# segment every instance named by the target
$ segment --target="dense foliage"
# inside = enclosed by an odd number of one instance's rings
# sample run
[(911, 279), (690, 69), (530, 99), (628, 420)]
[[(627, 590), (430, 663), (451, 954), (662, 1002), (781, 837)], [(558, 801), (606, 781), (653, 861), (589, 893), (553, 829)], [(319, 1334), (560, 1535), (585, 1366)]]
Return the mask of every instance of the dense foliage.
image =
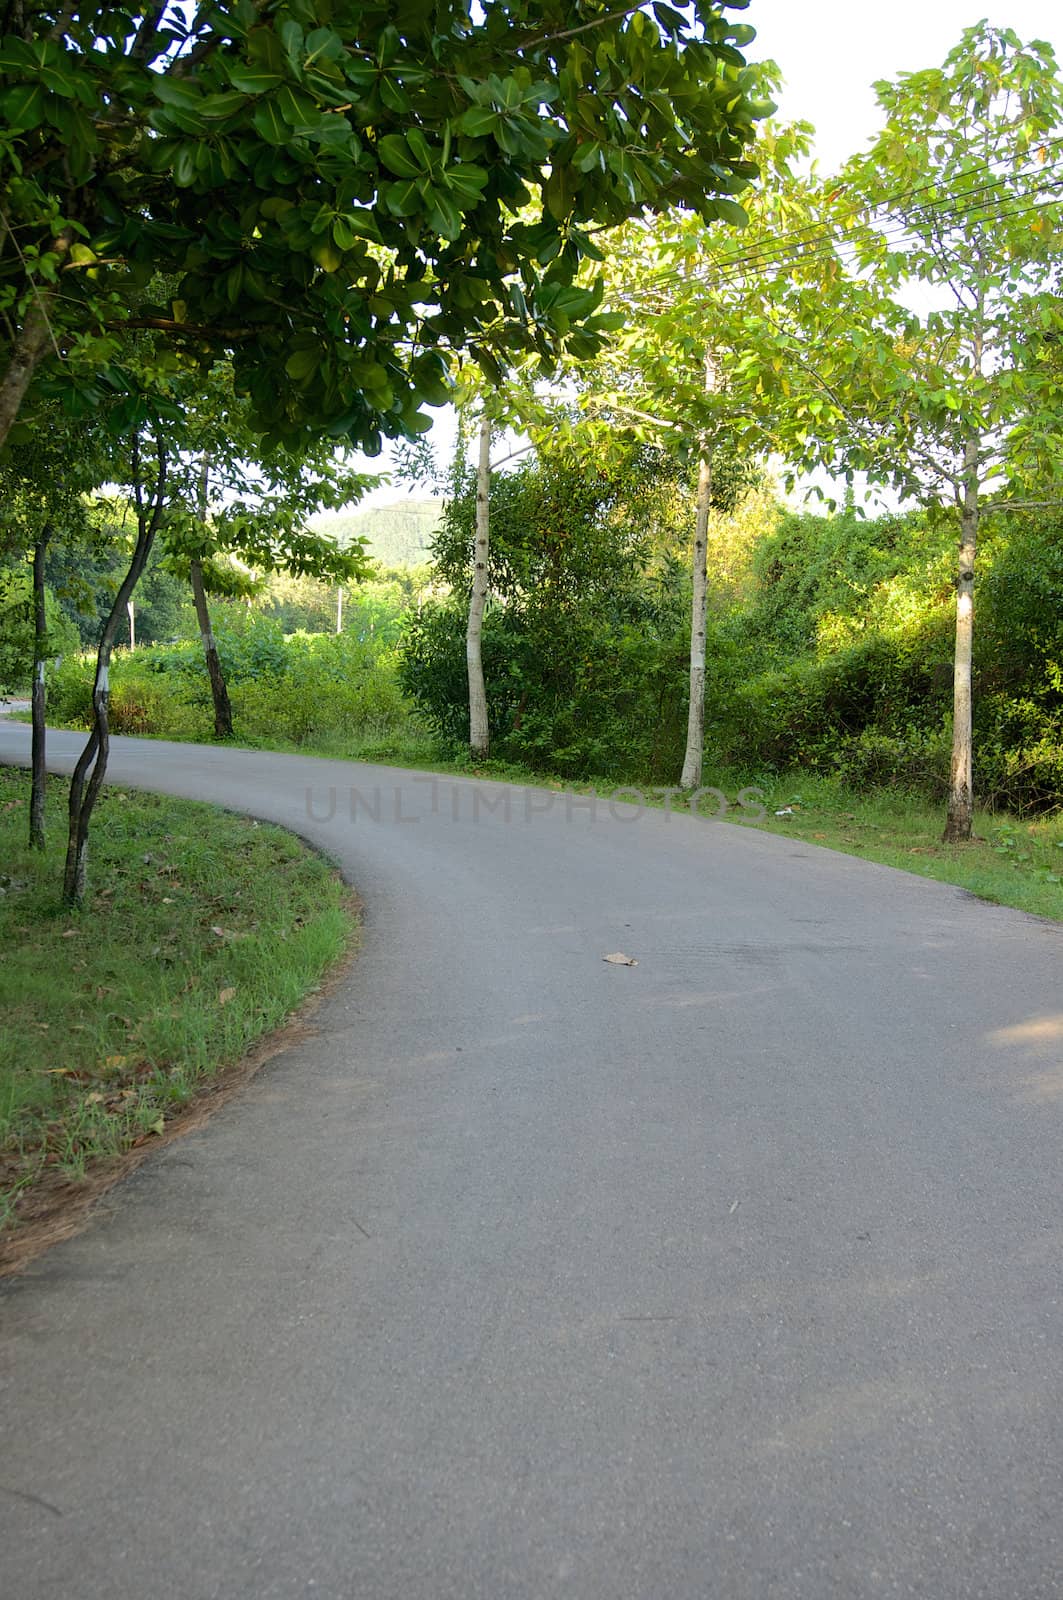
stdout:
[(449, 352), (470, 350), (493, 373), (516, 352), (588, 354), (603, 329), (594, 290), (575, 281), (582, 262), (598, 255), (589, 230), (680, 202), (707, 217), (742, 215), (733, 199), (754, 172), (745, 151), (761, 107), (739, 48), (754, 32), (715, 6), (611, 10), (592, 0), (516, 0), (482, 9), (462, 1), (319, 5), (302, 0), (264, 9), (246, 0), (200, 6), (5, 6), (0, 63), (0, 193), (6, 238), (0, 260), (1, 445), (40, 364), (84, 415), (108, 392), (124, 394), (130, 423), (142, 420), (143, 384), (126, 363), (133, 331), (146, 327), (205, 360), (231, 354), (238, 391), (250, 395), (259, 426), (291, 444), (325, 428), (368, 449), (429, 426), (419, 406), (445, 398)]

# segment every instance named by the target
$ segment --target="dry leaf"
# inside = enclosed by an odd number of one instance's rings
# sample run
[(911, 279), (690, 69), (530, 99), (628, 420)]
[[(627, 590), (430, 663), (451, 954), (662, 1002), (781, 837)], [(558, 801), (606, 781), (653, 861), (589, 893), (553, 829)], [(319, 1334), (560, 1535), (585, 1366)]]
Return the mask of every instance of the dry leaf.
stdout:
[(236, 993), (235, 987), (228, 987), (219, 991), (218, 998), (219, 1005), (224, 1005), (228, 1003), (235, 997)]
[(106, 1069), (115, 1070), (122, 1067), (126, 1064), (128, 1057), (123, 1054), (113, 1054), (105, 1058), (104, 1065)]
[(68, 939), (77, 936), (78, 930), (74, 929), (67, 929), (62, 934), (63, 939)]
[(104, 1099), (103, 1094), (98, 1092), (92, 1092), (85, 1097), (85, 1104), (95, 1104), (102, 1103)]
[(607, 954), (602, 957), (603, 961), (612, 964), (633, 967), (638, 966), (638, 961), (634, 958), (619, 952)]

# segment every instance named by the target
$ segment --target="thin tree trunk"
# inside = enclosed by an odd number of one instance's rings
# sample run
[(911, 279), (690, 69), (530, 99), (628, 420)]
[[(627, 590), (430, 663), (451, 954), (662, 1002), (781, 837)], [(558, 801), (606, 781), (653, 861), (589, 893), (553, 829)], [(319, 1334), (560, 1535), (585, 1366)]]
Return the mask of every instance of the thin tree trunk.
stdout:
[(42, 851), (45, 847), (46, 751), (46, 696), (45, 667), (47, 647), (47, 625), (45, 591), (45, 566), (47, 546), (50, 538), (50, 529), (44, 529), (34, 546), (32, 570), (33, 578), (34, 649), (31, 701), (32, 739), (31, 746), (31, 791), (29, 821), (29, 846)]
[(692, 609), (689, 678), (689, 703), (687, 741), (680, 783), (682, 788), (700, 788), (703, 772), (706, 655), (707, 598), (707, 536), (712, 484), (711, 459), (705, 454), (699, 462), (695, 532), (692, 560)]
[[(0, 449), (4, 445), (38, 366), (54, 338), (47, 313), (54, 298), (54, 290), (39, 289), (32, 297), (20, 328), (14, 338), (7, 369), (0, 381)], [(66, 254), (73, 239), (73, 230), (65, 227), (51, 242), (51, 250), (61, 256)]]
[(953, 734), (947, 816), (943, 837), (946, 842), (959, 842), (970, 839), (973, 825), (973, 698), (972, 689), (973, 667), (974, 582), (979, 513), (979, 438), (973, 435), (966, 443), (957, 584), (954, 680)]
[(485, 760), (489, 752), (489, 723), (482, 660), (482, 628), (489, 583), (490, 462), (491, 424), (485, 412), (480, 422), (477, 476), (474, 569), (466, 638), (470, 723), (470, 753), (473, 760)]
[(131, 652), (135, 652), (136, 646), (135, 602), (131, 597), (126, 607), (128, 622), (128, 632), (129, 648)]
[(105, 775), (109, 750), (109, 668), (115, 637), (127, 603), (145, 567), (163, 513), (166, 477), (166, 452), (161, 440), (157, 440), (158, 470), (150, 505), (145, 505), (139, 478), (139, 443), (134, 444), (133, 465), (138, 516), (138, 535), (130, 565), (112, 604), (99, 643), (93, 691), (93, 727), (72, 775), (68, 806), (69, 830), (62, 895), (64, 906), (80, 907), (84, 901), (87, 878), (87, 851), (90, 820)]
[[(696, 789), (702, 784), (704, 739), (707, 600), (707, 538), (712, 488), (711, 455), (707, 441), (703, 443), (699, 466), (696, 503), (695, 534), (692, 555), (692, 600), (689, 683), (688, 733), (680, 783), (683, 788)], [(715, 391), (717, 380), (716, 366), (711, 349), (706, 349), (704, 360), (704, 387), (707, 395)]]
[[(213, 633), (203, 579), (202, 564), (200, 558), (193, 558), (190, 563), (190, 579), (213, 701), (215, 736), (219, 738), (231, 738), (233, 734), (232, 710), (219, 654)], [(205, 458), (201, 462), (199, 490), (199, 515), (201, 523), (206, 524), (209, 483), (209, 465)]]

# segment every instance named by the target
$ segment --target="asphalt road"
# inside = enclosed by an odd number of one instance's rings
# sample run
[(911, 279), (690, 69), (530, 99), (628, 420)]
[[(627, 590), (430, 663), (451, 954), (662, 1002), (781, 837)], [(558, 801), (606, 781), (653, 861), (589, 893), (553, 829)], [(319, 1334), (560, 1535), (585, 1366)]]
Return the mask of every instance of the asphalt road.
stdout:
[[(166, 1150), (107, 1198), (92, 1225), (0, 1291), (0, 1592), (9, 1600), (714, 1600), (1040, 1600), (1063, 1595), (1062, 1255), (1063, 929), (974, 901), (959, 891), (784, 838), (659, 812), (569, 810), (561, 797), (277, 755), (115, 740), (112, 778), (232, 806), (294, 827), (336, 855), (366, 901), (365, 952), (316, 1018), (317, 1034), (272, 1061), (209, 1125)], [(29, 729), (0, 724), (0, 760), (25, 756)], [(602, 963), (613, 950), (637, 956), (633, 969)], [(80, 742), (55, 734), (57, 765)]]

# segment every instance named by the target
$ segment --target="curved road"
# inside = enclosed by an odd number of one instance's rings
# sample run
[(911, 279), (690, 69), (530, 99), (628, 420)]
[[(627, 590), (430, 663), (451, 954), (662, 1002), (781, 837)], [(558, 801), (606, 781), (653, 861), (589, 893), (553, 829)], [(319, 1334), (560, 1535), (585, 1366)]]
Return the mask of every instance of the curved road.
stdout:
[[(168, 1148), (107, 1198), (88, 1232), (56, 1248), (1, 1292), (0, 1590), (13, 1600), (756, 1600), (1042, 1600), (1063, 1595), (1063, 1193), (1060, 1137), (1063, 1108), (1062, 928), (972, 900), (960, 891), (779, 837), (657, 812), (569, 810), (562, 797), (281, 755), (115, 740), (111, 778), (235, 807), (294, 827), (336, 855), (366, 900), (366, 947), (347, 980), (315, 1016), (316, 1034), (278, 1057), (206, 1127)], [(28, 728), (0, 725), (0, 760), (26, 759)], [(80, 740), (55, 734), (50, 749), (65, 770)], [(602, 963), (612, 950), (637, 956), (634, 969)]]

